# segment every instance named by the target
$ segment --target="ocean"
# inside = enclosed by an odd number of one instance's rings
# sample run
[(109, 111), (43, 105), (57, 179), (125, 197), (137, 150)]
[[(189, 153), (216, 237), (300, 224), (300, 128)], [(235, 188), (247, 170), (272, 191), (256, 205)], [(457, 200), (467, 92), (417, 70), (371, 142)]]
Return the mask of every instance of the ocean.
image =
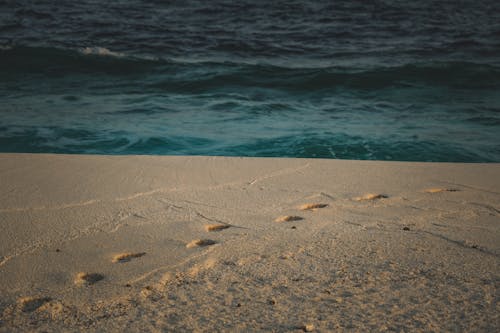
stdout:
[(465, 1), (232, 1), (60, 0), (56, 1), (0, 0), (0, 152), (56, 153), (257, 156), (452, 162), (500, 162), (500, 0)]

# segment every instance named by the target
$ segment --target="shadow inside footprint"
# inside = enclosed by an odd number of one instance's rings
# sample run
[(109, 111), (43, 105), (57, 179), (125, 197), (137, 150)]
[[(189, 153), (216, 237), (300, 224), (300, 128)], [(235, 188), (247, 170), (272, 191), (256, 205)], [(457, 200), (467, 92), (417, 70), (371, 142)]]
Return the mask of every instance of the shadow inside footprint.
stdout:
[(308, 204), (304, 204), (298, 207), (299, 210), (312, 210), (322, 208), (324, 208), (328, 206), (327, 204), (317, 203), (306, 203)]
[(138, 252), (140, 253), (123, 253), (115, 255), (112, 260), (113, 263), (119, 263), (128, 262), (132, 260), (130, 259), (137, 258), (144, 256), (147, 253), (143, 252)]
[(207, 246), (216, 244), (217, 243), (213, 240), (207, 239), (199, 239), (191, 241), (187, 244), (186, 245), (187, 248), (191, 248)]
[(220, 231), (226, 229), (230, 227), (230, 225), (224, 224), (208, 224), (210, 225), (205, 225), (205, 229), (207, 232), (211, 232)]
[(366, 194), (360, 197), (356, 197), (355, 200), (358, 201), (367, 201), (381, 199), (388, 198), (388, 196), (384, 194), (374, 194), (368, 193), (370, 194)]
[(41, 297), (23, 297), (17, 300), (17, 302), (20, 307), (21, 311), (26, 312), (31, 312), (36, 310), (44, 304), (52, 300), (50, 299), (52, 298), (45, 297), (39, 298)]
[(98, 273), (89, 273), (81, 272), (79, 273), (78, 273), (74, 281), (76, 285), (91, 285), (105, 278), (104, 277), (103, 275)]
[(455, 192), (459, 191), (458, 189), (446, 188), (431, 188), (427, 189), (423, 192), (429, 193), (433, 193), (450, 192)]
[(285, 216), (281, 216), (275, 219), (275, 222), (282, 223), (280, 222), (285, 222), (296, 221), (303, 220), (303, 218), (299, 216), (291, 216), (287, 215)]

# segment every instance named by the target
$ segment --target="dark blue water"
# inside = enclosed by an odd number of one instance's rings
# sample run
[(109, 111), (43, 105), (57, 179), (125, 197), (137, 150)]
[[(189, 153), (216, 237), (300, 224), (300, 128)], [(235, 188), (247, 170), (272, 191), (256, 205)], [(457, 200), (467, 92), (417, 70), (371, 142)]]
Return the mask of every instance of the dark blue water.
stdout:
[(500, 162), (500, 1), (495, 1), (273, 1), (142, 1), (138, 0), (104, 1), (54, 1), (0, 0), (0, 152), (44, 152), (67, 153), (262, 156), (428, 161)]

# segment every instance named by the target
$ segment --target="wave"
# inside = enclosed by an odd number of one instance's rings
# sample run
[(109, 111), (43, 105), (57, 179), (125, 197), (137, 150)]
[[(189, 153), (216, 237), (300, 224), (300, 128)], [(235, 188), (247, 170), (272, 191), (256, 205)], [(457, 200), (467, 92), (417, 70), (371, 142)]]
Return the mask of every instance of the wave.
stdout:
[(383, 66), (363, 68), (332, 66), (318, 68), (304, 67), (288, 67), (262, 63), (254, 64), (223, 61), (199, 61), (175, 59), (166, 59), (132, 55), (114, 51), (101, 47), (87, 47), (76, 50), (42, 47), (17, 47), (1, 47), (0, 52), (0, 69), (5, 75), (0, 80), (12, 80), (21, 75), (46, 74), (50, 77), (57, 73), (61, 75), (81, 74), (88, 75), (101, 74), (113, 76), (136, 75), (144, 77), (144, 85), (150, 89), (164, 91), (198, 91), (220, 87), (253, 87), (290, 90), (313, 91), (343, 87), (354, 89), (379, 89), (394, 86), (400, 87), (415, 86), (442, 86), (471, 89), (494, 88), (500, 87), (500, 67), (494, 65), (469, 62), (431, 62), (411, 63), (394, 66)]

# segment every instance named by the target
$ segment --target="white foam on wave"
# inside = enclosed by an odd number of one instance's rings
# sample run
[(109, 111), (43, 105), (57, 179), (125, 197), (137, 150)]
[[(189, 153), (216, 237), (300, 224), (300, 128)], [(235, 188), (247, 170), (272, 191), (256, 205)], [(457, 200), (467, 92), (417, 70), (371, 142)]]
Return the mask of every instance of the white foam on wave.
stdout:
[(12, 46), (6, 45), (0, 45), (0, 51), (7, 51), (12, 49)]
[(103, 56), (107, 57), (126, 58), (130, 60), (135, 60), (142, 61), (140, 60), (151, 61), (161, 61), (162, 59), (158, 57), (154, 56), (141, 54), (136, 56), (136, 54), (132, 55), (119, 52), (115, 52), (103, 47), (87, 47), (78, 49), (79, 53), (86, 55)]
[(117, 52), (110, 51), (109, 49), (101, 47), (86, 47), (79, 50), (81, 54), (88, 55), (108, 56), (115, 57), (124, 57), (125, 55), (121, 53)]

